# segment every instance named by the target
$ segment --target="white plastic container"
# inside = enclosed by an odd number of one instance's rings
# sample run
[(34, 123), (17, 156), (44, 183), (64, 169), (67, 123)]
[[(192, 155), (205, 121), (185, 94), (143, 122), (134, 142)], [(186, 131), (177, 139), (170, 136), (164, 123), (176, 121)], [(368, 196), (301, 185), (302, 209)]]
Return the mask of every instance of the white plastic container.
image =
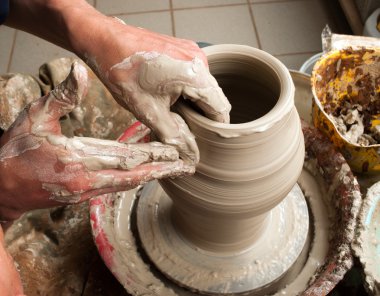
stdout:
[(363, 35), (366, 36), (380, 38), (380, 32), (377, 28), (377, 25), (380, 20), (380, 8), (378, 8), (368, 17), (365, 23), (363, 30)]

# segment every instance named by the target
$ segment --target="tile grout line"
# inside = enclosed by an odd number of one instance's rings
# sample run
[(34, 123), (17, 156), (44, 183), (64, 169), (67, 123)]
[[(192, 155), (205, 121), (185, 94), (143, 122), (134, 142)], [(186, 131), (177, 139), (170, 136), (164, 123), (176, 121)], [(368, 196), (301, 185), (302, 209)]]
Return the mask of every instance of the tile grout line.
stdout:
[(113, 13), (107, 14), (105, 15), (111, 16), (130, 15), (135, 15), (148, 13), (163, 12), (190, 10), (202, 9), (219, 8), (228, 7), (243, 6), (247, 4), (245, 3), (240, 3), (236, 4), (231, 4), (219, 5), (199, 6), (194, 7), (176, 8), (163, 9), (153, 10), (139, 11), (133, 12), (117, 13)]
[(94, 0), (94, 5), (93, 5), (95, 9), (97, 6), (97, 0)]
[(247, 4), (243, 2), (240, 3), (232, 4), (214, 5), (199, 6), (189, 7), (185, 7), (172, 9), (175, 11), (191, 10), (202, 9), (218, 8), (221, 7), (228, 7), (243, 6)]
[(175, 22), (174, 17), (173, 4), (173, 0), (169, 0), (170, 10), (171, 26), (172, 32), (172, 36), (176, 37)]
[(170, 12), (170, 9), (157, 9), (159, 10), (154, 10), (140, 11), (132, 12), (116, 13), (112, 13), (106, 14), (104, 15), (111, 16), (117, 16), (115, 17), (126, 15), (137, 15), (149, 13), (166, 12)]
[(15, 30), (13, 37), (13, 40), (11, 50), (9, 57), (8, 64), (7, 63), (7, 68), (6, 72), (9, 73), (10, 71), (12, 61), (14, 52), (15, 45), (17, 36), (18, 30)]
[(262, 47), (260, 39), (258, 32), (258, 30), (255, 21), (252, 8), (252, 5), (249, 0), (247, 0), (248, 11), (249, 11), (250, 16), (254, 31), (256, 36), (258, 47), (260, 49), (262, 49)]

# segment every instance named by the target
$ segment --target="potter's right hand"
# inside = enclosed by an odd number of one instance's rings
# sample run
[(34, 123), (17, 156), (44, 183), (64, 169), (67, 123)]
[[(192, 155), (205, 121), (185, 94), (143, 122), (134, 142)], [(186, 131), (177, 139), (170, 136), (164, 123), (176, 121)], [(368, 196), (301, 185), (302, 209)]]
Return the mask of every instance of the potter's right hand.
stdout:
[(124, 144), (113, 141), (79, 137), (67, 138), (61, 134), (59, 118), (71, 111), (78, 103), (87, 90), (87, 70), (79, 64), (74, 64), (68, 78), (47, 95), (31, 103), (18, 117), (14, 123), (3, 135), (0, 139), (0, 222), (17, 219), (19, 215), (28, 210), (79, 202), (96, 195), (130, 189), (150, 180), (165, 177), (193, 173), (195, 168), (184, 164), (175, 148), (158, 143)]
[(137, 119), (150, 128), (160, 141), (175, 147), (179, 151), (181, 159), (193, 165), (199, 162), (199, 151), (193, 135), (184, 121), (179, 115), (171, 111), (171, 107), (181, 96), (195, 103), (204, 113), (208, 118), (220, 122), (229, 122), (229, 114), (231, 106), (214, 77), (210, 74), (207, 59), (204, 53), (195, 42), (160, 34), (147, 30), (127, 25), (118, 20), (108, 17), (104, 18), (98, 15), (93, 17), (98, 20), (95, 25), (97, 34), (93, 39), (89, 39), (85, 42), (78, 37), (78, 41), (82, 46), (77, 45), (75, 52), (85, 60), (111, 92), (116, 100), (123, 106), (134, 114)]
[(137, 118), (154, 131), (155, 135), (164, 143), (176, 147), (180, 153), (182, 159), (195, 165), (199, 160), (199, 152), (193, 136), (184, 121), (178, 114), (171, 112), (170, 108), (181, 95), (186, 99), (190, 100), (203, 110), (206, 116), (213, 120), (221, 122), (229, 122), (230, 104), (213, 76), (209, 72), (207, 65), (200, 58), (196, 57), (188, 61), (176, 59), (162, 52), (151, 51), (149, 52), (138, 52), (111, 67), (107, 74), (106, 83), (117, 100), (134, 114)]

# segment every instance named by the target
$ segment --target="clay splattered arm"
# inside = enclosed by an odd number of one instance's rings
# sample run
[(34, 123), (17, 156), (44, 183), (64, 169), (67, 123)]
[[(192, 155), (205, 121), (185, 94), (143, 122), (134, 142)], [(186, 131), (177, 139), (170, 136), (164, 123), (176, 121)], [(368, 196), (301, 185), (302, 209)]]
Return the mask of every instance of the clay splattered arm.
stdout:
[(118, 20), (104, 15), (97, 11), (84, 0), (77, 1), (65, 0), (32, 0), (28, 1), (16, 0), (11, 0), (11, 12), (7, 21), (8, 25), (27, 31), (57, 44), (75, 53), (89, 65), (111, 91), (117, 101), (123, 106), (133, 112), (135, 116), (152, 130), (162, 142), (175, 146), (180, 152), (182, 158), (192, 163), (196, 163), (199, 158), (197, 146), (190, 132), (182, 119), (170, 111), (170, 107), (181, 95), (195, 102), (211, 119), (223, 122), (229, 122), (230, 105), (215, 80), (208, 71), (207, 60), (204, 54), (194, 42), (159, 34), (124, 24)]
[(61, 134), (59, 118), (71, 111), (80, 101), (87, 88), (87, 73), (84, 67), (75, 63), (67, 79), (49, 94), (31, 103), (19, 116), (12, 126), (4, 134), (0, 140), (0, 220), (13, 220), (25, 211), (37, 208), (51, 207), (64, 203), (73, 203), (82, 201), (96, 195), (130, 189), (150, 180), (165, 177), (193, 173), (195, 168), (184, 164), (174, 147), (164, 145), (160, 143), (123, 144), (112, 141), (78, 137), (67, 138)]

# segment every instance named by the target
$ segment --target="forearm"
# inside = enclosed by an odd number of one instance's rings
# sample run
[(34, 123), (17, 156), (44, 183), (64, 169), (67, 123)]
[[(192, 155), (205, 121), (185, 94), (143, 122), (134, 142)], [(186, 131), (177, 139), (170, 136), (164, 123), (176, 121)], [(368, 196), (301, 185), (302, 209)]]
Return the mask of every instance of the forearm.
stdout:
[(167, 54), (173, 58), (183, 60), (191, 60), (197, 55), (207, 64), (206, 58), (196, 45), (188, 41), (154, 33), (147, 30), (126, 25), (114, 18), (103, 15), (84, 0), (28, 0), (10, 0), (10, 13), (5, 23), (7, 25), (31, 33), (66, 49), (74, 53), (90, 65), (98, 75), (106, 73), (112, 66), (133, 54), (139, 51), (155, 51)]
[[(137, 50), (136, 45), (143, 40), (141, 29), (125, 25), (113, 18), (103, 15), (85, 1), (83, 0), (74, 1), (70, 0), (10, 0), (10, 12), (5, 24), (11, 27), (28, 32), (53, 43), (74, 53), (87, 62), (96, 61), (101, 56), (101, 64), (104, 71), (117, 62), (132, 54)], [(120, 53), (120, 33), (124, 36), (123, 51)], [(114, 51), (110, 50), (112, 48), (116, 49)]]
[(95, 44), (99, 45), (100, 39), (103, 35), (99, 29), (106, 26), (105, 22), (109, 21), (109, 18), (96, 11), (93, 7), (83, 0), (74, 1), (70, 0), (33, 0), (29, 1), (21, 0), (10, 0), (10, 9), (9, 14), (5, 22), (5, 25), (28, 32), (53, 43), (70, 51), (82, 58), (85, 54), (91, 54), (91, 49), (96, 48)]
[[(69, 38), (68, 37), (68, 31), (62, 9), (66, 9), (70, 6), (70, 1), (63, 0), (65, 1), (47, 0), (49, 1), (39, 0), (26, 1), (22, 0), (10, 0), (10, 9), (9, 14), (5, 22), (5, 25), (28, 32), (51, 42), (69, 50), (72, 50)], [(74, 1), (75, 5), (83, 6), (82, 1)]]

